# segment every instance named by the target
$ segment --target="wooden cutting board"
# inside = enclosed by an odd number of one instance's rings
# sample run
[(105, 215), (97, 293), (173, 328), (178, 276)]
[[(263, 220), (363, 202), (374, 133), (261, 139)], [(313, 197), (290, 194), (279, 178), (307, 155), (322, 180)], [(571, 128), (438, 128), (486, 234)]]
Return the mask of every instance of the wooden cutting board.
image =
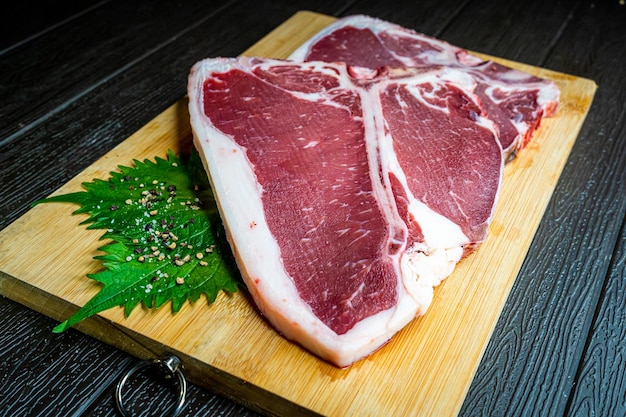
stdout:
[[(156, 311), (138, 308), (126, 319), (121, 308), (107, 311), (78, 325), (78, 329), (141, 358), (151, 358), (174, 354), (181, 358), (188, 379), (260, 411), (273, 415), (319, 414), (332, 416), (407, 415), (451, 416), (458, 413), (481, 357), (588, 110), (596, 89), (594, 81), (512, 62), (495, 59), (502, 63), (554, 81), (561, 87), (562, 103), (556, 117), (545, 120), (536, 137), (515, 161), (506, 166), (503, 189), (488, 239), (477, 252), (461, 263), (450, 277), (436, 289), (433, 303), (426, 315), (416, 319), (376, 353), (347, 369), (337, 369), (282, 338), (263, 321), (243, 292), (222, 296), (211, 306), (203, 299), (193, 304), (187, 303), (178, 314), (172, 315), (168, 305)], [(99, 270), (102, 266), (92, 258), (99, 253), (101, 230), (88, 230), (78, 224), (85, 218), (69, 214), (78, 207), (73, 205), (45, 204), (34, 208), (0, 233), (0, 293), (59, 321), (66, 319), (100, 290), (99, 285), (85, 276)], [(182, 99), (54, 193), (81, 191), (81, 182), (106, 177), (120, 165), (130, 165), (134, 159), (165, 157), (168, 148), (177, 153), (192, 146), (186, 99)], [(248, 50), (244, 54), (278, 58), (287, 57), (298, 45), (335, 19), (310, 12), (299, 12)]]

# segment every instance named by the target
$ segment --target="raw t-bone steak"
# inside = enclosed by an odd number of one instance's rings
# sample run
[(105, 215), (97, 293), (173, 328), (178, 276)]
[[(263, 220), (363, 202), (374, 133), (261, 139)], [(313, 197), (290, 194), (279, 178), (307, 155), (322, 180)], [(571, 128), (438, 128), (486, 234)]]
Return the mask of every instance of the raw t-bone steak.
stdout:
[(345, 367), (375, 351), (416, 316), (424, 313), (432, 301), (433, 287), (450, 274), (459, 260), (485, 238), (500, 186), (503, 167), (502, 151), (493, 123), (484, 116), (475, 92), (476, 79), (454, 68), (381, 68), (374, 70), (347, 66), (341, 63), (296, 62), (244, 57), (207, 59), (196, 64), (189, 75), (189, 103), (194, 139), (209, 175), (232, 248), (246, 284), (260, 311), (282, 335), (339, 367)]
[(554, 115), (558, 106), (560, 93), (558, 87), (554, 83), (496, 63), (484, 60), (444, 41), (418, 33), (389, 22), (363, 15), (355, 15), (340, 19), (315, 35), (297, 49), (289, 58), (295, 60), (318, 60), (330, 62), (344, 62), (350, 65), (377, 68), (383, 66), (406, 66), (419, 67), (435, 65), (449, 66), (469, 73), (478, 83), (476, 94), (480, 97), (486, 114), (496, 123), (504, 152), (504, 157), (509, 160), (530, 141), (542, 118)]

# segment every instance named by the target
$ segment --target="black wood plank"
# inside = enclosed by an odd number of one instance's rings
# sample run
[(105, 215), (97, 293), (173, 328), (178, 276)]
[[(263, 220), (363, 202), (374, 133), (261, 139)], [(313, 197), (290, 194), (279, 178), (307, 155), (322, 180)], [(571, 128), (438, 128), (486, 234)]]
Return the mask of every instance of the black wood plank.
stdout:
[(4, 2), (0, 16), (0, 56), (24, 43), (43, 36), (61, 25), (71, 24), (72, 20), (78, 19), (80, 15), (104, 4), (108, 0), (54, 0), (45, 2), (31, 2), (27, 1), (13, 2)]
[(575, 390), (569, 402), (567, 416), (626, 416), (626, 349), (626, 307), (625, 303), (626, 297), (626, 224), (623, 224), (617, 249), (611, 265), (610, 273), (598, 307), (592, 330), (592, 336), (588, 341), (575, 383)]
[[(593, 106), (561, 177), (547, 211), (488, 347), (462, 410), (462, 415), (484, 415), (486, 409), (494, 416), (523, 416), (527, 415), (560, 416), (566, 413), (569, 398), (577, 389), (577, 371), (590, 333), (593, 317), (604, 288), (612, 288), (619, 274), (607, 274), (614, 248), (623, 235), (618, 233), (626, 212), (626, 130), (624, 126), (626, 115), (623, 105), (626, 82), (617, 68), (623, 68), (626, 64), (622, 49), (626, 40), (622, 22), (626, 21), (626, 10), (616, 2), (605, 3), (577, 7), (545, 62), (551, 68), (592, 78), (600, 85)], [(610, 356), (610, 351), (605, 358), (596, 357), (592, 351), (586, 350), (591, 357), (586, 361), (598, 360), (607, 364), (620, 358)], [(600, 311), (612, 309), (610, 297)], [(588, 415), (605, 415), (599, 410), (592, 410)], [(624, 319), (615, 323), (623, 327)]]
[(484, 0), (468, 2), (463, 9), (437, 36), (454, 44), (473, 51), (485, 53), (512, 60), (538, 66), (545, 66), (545, 58), (552, 50), (553, 44), (559, 37), (563, 27), (569, 22), (571, 13), (580, 6), (575, 2), (557, 2), (523, 1), (509, 2), (504, 8), (501, 3)]
[(0, 323), (0, 386), (2, 390), (0, 397), (0, 414), (4, 416), (70, 415), (76, 410), (100, 397), (103, 391), (113, 384), (122, 372), (133, 360), (130, 356), (73, 330), (60, 334), (54, 334), (50, 331), (56, 323), (52, 320), (0, 296), (0, 315), (4, 318)]
[(467, 0), (463, 1), (445, 0), (438, 1), (400, 2), (395, 2), (392, 4), (378, 0), (361, 0), (342, 11), (342, 15), (359, 14), (364, 14), (383, 19), (431, 36), (437, 36), (448, 26), (450, 21), (462, 11)]

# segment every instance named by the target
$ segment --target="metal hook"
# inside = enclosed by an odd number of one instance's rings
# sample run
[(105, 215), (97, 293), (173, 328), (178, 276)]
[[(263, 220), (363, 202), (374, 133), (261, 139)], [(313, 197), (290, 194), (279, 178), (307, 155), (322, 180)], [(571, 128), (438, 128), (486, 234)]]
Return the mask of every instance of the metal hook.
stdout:
[(151, 366), (157, 366), (160, 371), (164, 374), (166, 379), (172, 378), (173, 376), (177, 376), (179, 385), (179, 400), (169, 415), (172, 417), (178, 416), (182, 410), (185, 401), (187, 385), (186, 380), (182, 372), (182, 364), (179, 358), (175, 356), (170, 356), (162, 359), (158, 359), (142, 361), (138, 363), (127, 372), (119, 381), (117, 385), (115, 398), (117, 407), (121, 414), (125, 417), (131, 417), (124, 405), (123, 400), (122, 393), (124, 386), (131, 376), (142, 369)]

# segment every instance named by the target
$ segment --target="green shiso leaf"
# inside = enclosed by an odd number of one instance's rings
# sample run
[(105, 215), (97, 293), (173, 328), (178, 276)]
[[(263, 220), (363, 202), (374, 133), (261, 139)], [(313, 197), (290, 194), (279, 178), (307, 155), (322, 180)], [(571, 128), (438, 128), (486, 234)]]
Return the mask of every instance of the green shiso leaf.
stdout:
[(102, 284), (101, 290), (71, 317), (54, 328), (54, 332), (62, 332), (84, 319), (113, 307), (123, 306), (127, 317), (139, 303), (148, 308), (159, 308), (171, 300), (173, 313), (177, 313), (187, 300), (195, 303), (204, 293), (209, 303), (213, 303), (221, 290), (232, 293), (237, 291), (239, 281), (230, 250), (225, 240), (221, 221), (209, 183), (198, 154), (193, 152), (184, 160), (169, 151), (166, 159), (135, 161), (133, 167), (119, 166), (119, 171), (113, 172), (108, 180), (95, 179), (91, 182), (83, 183), (84, 191), (53, 196), (36, 202), (34, 204), (61, 202), (79, 204), (74, 214), (88, 214), (88, 218), (82, 222), (89, 229), (105, 229), (102, 238), (111, 241), (100, 248), (105, 254), (93, 257), (101, 261), (104, 270), (87, 276)]

